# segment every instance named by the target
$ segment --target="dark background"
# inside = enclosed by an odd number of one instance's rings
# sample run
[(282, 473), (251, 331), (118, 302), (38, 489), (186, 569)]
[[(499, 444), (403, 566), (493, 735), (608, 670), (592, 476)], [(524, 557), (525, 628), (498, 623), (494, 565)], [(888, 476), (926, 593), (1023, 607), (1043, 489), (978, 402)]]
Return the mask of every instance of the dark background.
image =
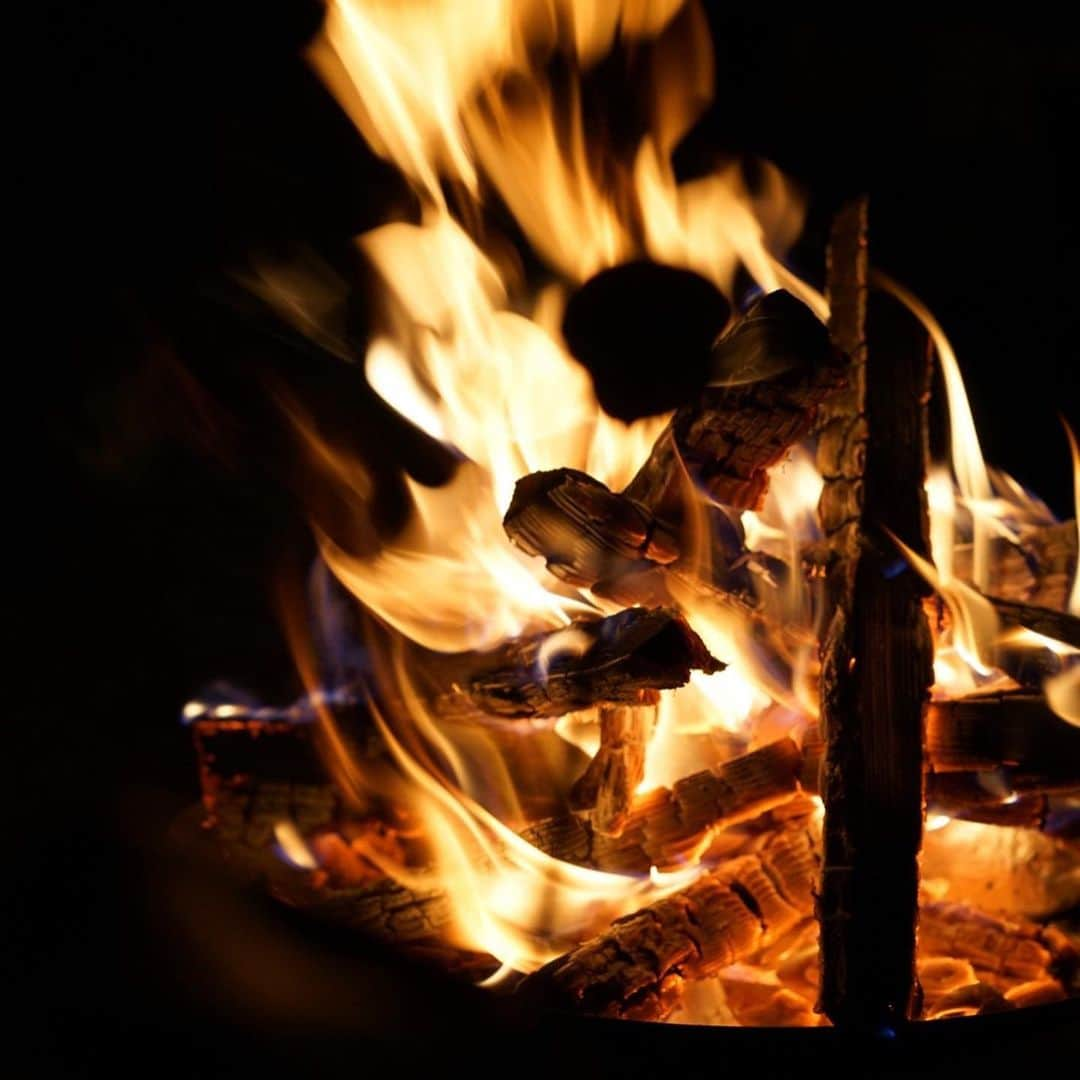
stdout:
[[(409, 195), (387, 167), (374, 159), (297, 53), (320, 19), (316, 5), (89, 5), (55, 16), (48, 39), (50, 116), (43, 128), (40, 303), (40, 343), (24, 366), (40, 375), (30, 461), (59, 459), (66, 483), (32, 483), (23, 509), (31, 544), (51, 552), (40, 574), (16, 566), (17, 628), (49, 671), (14, 717), (15, 885), (10, 916), (20, 988), (65, 1076), (93, 1070), (152, 1044), (155, 1062), (189, 1075), (195, 1055), (228, 1055), (281, 1025), (282, 1003), (238, 1011), (207, 956), (232, 958), (234, 937), (191, 934), (192, 909), (209, 919), (230, 901), (161, 854), (167, 823), (196, 797), (194, 761), (177, 710), (198, 689), (221, 675), (283, 698), (295, 683), (274, 610), (274, 582), (303, 564), (310, 551), (294, 473), (295, 452), (265, 392), (267, 376), (324, 406), (327, 428), (362, 449), (387, 443), (415, 453), (391, 418), (371, 403), (355, 374), (304, 347), (238, 298), (226, 274), (252, 251), (285, 253), (311, 247), (348, 273), (350, 238), (393, 212), (409, 213)], [(987, 457), (1039, 492), (1062, 517), (1073, 513), (1067, 451), (1057, 412), (1075, 413), (1076, 297), (1080, 295), (1075, 137), (1080, 115), (1080, 58), (1069, 30), (1038, 20), (946, 21), (735, 16), (709, 8), (719, 71), (717, 100), (697, 139), (774, 160), (813, 194), (811, 221), (795, 265), (816, 274), (829, 210), (846, 196), (871, 192), (873, 261), (913, 288), (936, 313), (958, 350)], [(318, 1000), (322, 975), (281, 954), (281, 969), (254, 983), (289, 981), (294, 999)], [(399, 980), (390, 995), (408, 1002), (411, 983)], [(166, 891), (188, 911), (164, 915)]]

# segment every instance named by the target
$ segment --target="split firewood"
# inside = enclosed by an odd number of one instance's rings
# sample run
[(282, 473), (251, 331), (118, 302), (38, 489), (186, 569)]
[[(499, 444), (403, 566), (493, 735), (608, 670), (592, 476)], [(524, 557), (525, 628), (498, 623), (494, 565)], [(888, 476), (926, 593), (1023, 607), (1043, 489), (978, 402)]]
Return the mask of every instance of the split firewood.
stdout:
[(1046, 927), (1021, 917), (991, 914), (968, 904), (932, 900), (921, 904), (919, 947), (923, 956), (945, 956), (970, 961), (980, 981), (1004, 990), (1034, 980), (1050, 978), (1065, 986), (1069, 986), (1079, 964), (1077, 950), (1065, 935), (1053, 927)]
[(851, 359), (848, 389), (823, 405), (817, 464), (825, 482), (818, 507), (828, 549), (826, 634), (821, 651), (821, 721), (826, 744), (821, 793), (825, 805), (824, 864), (818, 908), (821, 930), (822, 977), (819, 1004), (835, 1024), (860, 1027), (894, 1023), (913, 1013), (918, 997), (914, 970), (919, 852), (923, 812), (923, 713), (933, 679), (931, 634), (922, 607), (923, 584), (911, 574), (894, 574), (894, 535), (922, 555), (929, 551), (925, 498), (926, 428), (925, 406), (929, 385), (928, 338), (916, 320), (889, 298), (879, 297), (867, 313), (866, 201), (861, 200), (843, 209), (835, 219), (829, 248), (828, 283), (832, 340)]
[(801, 758), (795, 742), (787, 737), (676, 782), (671, 788), (659, 788), (636, 797), (626, 815), (620, 835), (606, 835), (585, 816), (565, 815), (536, 823), (520, 834), (540, 850), (564, 861), (611, 872), (647, 873), (653, 865), (663, 870), (677, 868), (704, 851), (715, 832), (752, 819), (793, 799), (797, 792)]
[(1042, 696), (1024, 692), (969, 694), (957, 700), (932, 702), (927, 712), (926, 727), (927, 754), (934, 772), (982, 772), (1008, 765), (1008, 783), (1018, 792), (1049, 792), (1072, 790), (1080, 779), (1080, 730), (1054, 714)]
[(662, 521), (679, 522), (685, 514), (687, 478), (717, 502), (736, 509), (760, 509), (768, 487), (768, 469), (779, 462), (790, 448), (812, 429), (819, 406), (844, 382), (844, 363), (831, 344), (827, 331), (807, 307), (782, 290), (760, 298), (713, 350), (714, 379), (696, 401), (679, 409), (624, 494), (648, 506)]
[(722, 988), (726, 1004), (738, 1025), (748, 1027), (818, 1027), (824, 1019), (814, 1009), (813, 1000), (779, 984), (774, 974), (770, 980), (764, 971), (758, 979), (740, 969), (743, 965), (736, 965), (732, 968), (722, 971), (716, 978)]
[(997, 987), (981, 981), (976, 981), (951, 990), (937, 999), (932, 1010), (924, 1009), (925, 1018), (931, 1020), (953, 1019), (971, 1016), (986, 1015), (1009, 1011), (1015, 1007)]
[(691, 552), (684, 556), (680, 525), (660, 521), (648, 507), (626, 495), (613, 493), (598, 481), (576, 470), (560, 469), (526, 475), (518, 482), (503, 524), (510, 539), (526, 553), (544, 558), (548, 570), (561, 580), (622, 604), (671, 604), (671, 577), (685, 588), (701, 591), (711, 598), (751, 615), (759, 605), (756, 583), (765, 576), (781, 574), (782, 568), (774, 559), (746, 549), (740, 523), (720, 507), (704, 509), (704, 529), (710, 540), (708, 560), (698, 560)]
[[(576, 470), (562, 469), (529, 475), (519, 480), (503, 524), (510, 538), (528, 554), (543, 556), (552, 573), (568, 582), (624, 603), (657, 603), (667, 596), (662, 568), (674, 564), (686, 577), (700, 576), (701, 568), (685, 549), (688, 499), (699, 513), (700, 490), (731, 509), (759, 508), (765, 496), (769, 469), (813, 426), (820, 404), (843, 382), (842, 366), (823, 326), (804, 305), (782, 291), (764, 296), (713, 350), (711, 383), (694, 402), (680, 408), (655, 445), (648, 460), (621, 495)], [(709, 512), (711, 544), (708, 586), (725, 598), (753, 608), (756, 603), (750, 565), (765, 558), (746, 551), (737, 521), (716, 508)]]
[(488, 652), (447, 655), (431, 654), (425, 667), (430, 679), (447, 687), (432, 703), (437, 714), (445, 718), (483, 714), (506, 719), (556, 717), (599, 704), (654, 705), (656, 690), (685, 685), (692, 669), (714, 674), (725, 666), (710, 655), (699, 637), (679, 614), (669, 609), (632, 609), (598, 620), (579, 620), (562, 629), (514, 639)]
[(678, 1004), (684, 979), (706, 977), (746, 957), (806, 917), (811, 910), (818, 871), (816, 844), (805, 827), (768, 833), (754, 852), (734, 859), (699, 879), (685, 890), (613, 923), (611, 929), (545, 966), (525, 980), (519, 992), (532, 994), (545, 1004), (591, 1014), (647, 1020), (665, 1019)]
[(946, 773), (930, 774), (927, 778), (927, 811), (982, 824), (1042, 830), (1046, 825), (1050, 809), (1049, 795), (1042, 793), (1028, 793), (1021, 795), (1011, 787), (1002, 770), (995, 770), (990, 773)]
[(657, 715), (655, 705), (641, 706), (602, 706), (599, 711), (600, 745), (584, 774), (579, 778), (571, 792), (571, 804), (576, 811), (591, 811), (590, 817), (593, 828), (600, 833), (612, 836), (620, 836), (627, 822), (636, 790), (644, 778), (647, 747), (655, 726)]

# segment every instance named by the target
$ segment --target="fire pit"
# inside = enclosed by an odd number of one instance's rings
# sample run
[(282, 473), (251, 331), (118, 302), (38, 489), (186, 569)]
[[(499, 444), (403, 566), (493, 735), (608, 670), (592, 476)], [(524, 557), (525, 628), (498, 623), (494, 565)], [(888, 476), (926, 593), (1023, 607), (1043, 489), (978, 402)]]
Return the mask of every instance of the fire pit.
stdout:
[[(441, 487), (404, 479), (408, 508), (400, 528), (383, 524), (378, 479), (293, 401), (282, 398), (323, 499), (312, 515), (319, 548), (307, 609), (290, 611), (291, 638), (307, 695), (282, 706), (208, 695), (184, 707), (199, 757), (204, 819), (223, 856), (293, 910), (366, 936), (527, 1008), (609, 1018), (734, 1027), (827, 1027), (888, 1038), (903, 1025), (1058, 1005), (1079, 991), (1076, 929), (1064, 917), (1080, 900), (1080, 596), (1076, 528), (983, 459), (956, 358), (934, 316), (901, 285), (873, 270), (869, 202), (854, 200), (832, 222), (824, 292), (794, 274), (782, 257), (801, 231), (802, 205), (777, 168), (729, 163), (680, 182), (671, 157), (709, 100), (709, 33), (697, 4), (531, 3), (408, 6), (343, 0), (331, 6), (310, 58), (373, 149), (409, 179), (420, 208), (415, 220), (389, 220), (357, 240), (373, 281), (375, 333), (362, 360), (369, 385), (452, 464)], [(348, 332), (335, 322), (334, 282), (273, 264), (247, 286), (320, 346), (348, 355)], [(634, 87), (598, 122), (590, 72), (618, 61)], [(937, 385), (948, 413), (948, 454), (930, 464), (928, 404)]]

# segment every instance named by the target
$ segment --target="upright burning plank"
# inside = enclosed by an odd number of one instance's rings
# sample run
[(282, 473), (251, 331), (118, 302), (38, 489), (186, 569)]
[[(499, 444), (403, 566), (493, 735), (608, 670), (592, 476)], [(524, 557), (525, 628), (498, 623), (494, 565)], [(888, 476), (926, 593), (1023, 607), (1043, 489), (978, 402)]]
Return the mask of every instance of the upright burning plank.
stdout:
[(859, 201), (844, 208), (834, 222), (829, 255), (830, 328), (835, 343), (851, 357), (849, 388), (825, 405), (817, 460), (825, 481), (819, 508), (828, 544), (827, 631), (822, 647), (821, 720), (826, 747), (821, 783), (825, 809), (823, 874), (819, 899), (822, 969), (819, 1007), (837, 1024), (852, 1026), (888, 1025), (912, 1014), (919, 994), (914, 971), (919, 852), (923, 805), (923, 725), (932, 671), (932, 642), (921, 604), (922, 582), (903, 565), (889, 532), (920, 553), (928, 550), (924, 489), (926, 446), (925, 411), (929, 373), (927, 340), (913, 319), (885, 298), (867, 304), (867, 202)]

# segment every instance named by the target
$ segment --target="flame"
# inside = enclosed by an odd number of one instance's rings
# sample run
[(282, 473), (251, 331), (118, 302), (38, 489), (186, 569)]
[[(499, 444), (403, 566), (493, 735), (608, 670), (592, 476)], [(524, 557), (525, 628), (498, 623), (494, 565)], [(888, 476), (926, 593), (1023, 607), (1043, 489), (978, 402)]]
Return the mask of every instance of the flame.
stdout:
[(312, 870), (317, 868), (318, 862), (306, 842), (300, 834), (294, 823), (290, 821), (281, 821), (274, 825), (274, 834), (281, 856), (288, 862), (299, 869)]
[(989, 584), (989, 543), (993, 493), (988, 470), (985, 463), (956, 355), (943, 329), (926, 306), (908, 290), (879, 271), (874, 271), (874, 280), (904, 303), (920, 320), (931, 337), (944, 378), (950, 424), (951, 464), (963, 499), (973, 518), (973, 584), (984, 592)]
[[(333, 774), (347, 790), (418, 824), (424, 853), (373, 850), (364, 857), (405, 885), (448, 893), (456, 943), (494, 956), (502, 964), (489, 985), (537, 967), (619, 916), (688, 884), (697, 869), (640, 878), (601, 873), (564, 863), (528, 844), (513, 830), (528, 822), (522, 777), (544, 779), (541, 755), (516, 763), (489, 732), (439, 719), (430, 709), (412, 665), (416, 646), (444, 653), (486, 648), (541, 626), (554, 631), (537, 660), (539, 678), (558, 654), (584, 652), (589, 638), (567, 625), (576, 616), (608, 610), (604, 601), (560, 582), (509, 543), (501, 523), (518, 478), (541, 469), (579, 468), (618, 492), (641, 467), (669, 416), (622, 424), (601, 411), (588, 374), (568, 353), (559, 328), (569, 290), (604, 268), (640, 256), (697, 271), (731, 299), (742, 272), (763, 290), (788, 289), (825, 320), (825, 298), (790, 271), (782, 258), (803, 227), (804, 200), (777, 168), (762, 162), (752, 185), (737, 161), (680, 183), (671, 155), (711, 100), (714, 75), (708, 25), (694, 0), (501, 0), (333, 0), (309, 57), (375, 152), (394, 164), (413, 186), (419, 208), (414, 220), (385, 223), (357, 238), (358, 248), (375, 275), (375, 331), (363, 363), (368, 384), (388, 406), (459, 458), (452, 480), (435, 490), (404, 476), (409, 518), (397, 536), (381, 536), (372, 525), (376, 483), (363, 466), (325, 443), (308, 417), (289, 409), (314, 464), (345, 496), (356, 517), (358, 540), (316, 527), (321, 556), (335, 577), (379, 623), (371, 642), (376, 683), (368, 705), (391, 760), (375, 764), (354, 758), (327, 708), (310, 661), (300, 661)], [(668, 783), (743, 749), (766, 727), (793, 727), (817, 716), (816, 662), (821, 583), (799, 572), (805, 547), (819, 538), (816, 513), (822, 482), (806, 445), (775, 469), (764, 509), (741, 516), (762, 622), (671, 574), (671, 598), (726, 669), (662, 696), (641, 790)], [(928, 326), (944, 372), (951, 422), (951, 462), (928, 479), (934, 564), (903, 550), (949, 606), (950, 626), (938, 642), (936, 695), (959, 693), (1000, 677), (993, 658), (1003, 639), (994, 609), (980, 593), (990, 584), (990, 544), (1049, 513), (983, 460), (955, 355), (940, 327), (911, 293), (881, 278)], [(617, 46), (630, 46), (642, 121), (633, 140), (611, 138), (591, 112), (590, 88), (581, 74)], [(712, 549), (707, 499), (690, 490), (685, 559), (706, 577)], [(598, 738), (595, 712), (559, 719), (560, 752), (595, 754)], [(1063, 716), (1074, 712), (1076, 664), (1047, 682), (1047, 693)], [(545, 269), (521, 258), (499, 225), (507, 213)], [(301, 837), (279, 829), (278, 844), (295, 866), (313, 858)], [(958, 577), (958, 551), (971, 540), (973, 586)], [(1053, 648), (1012, 634), (1010, 647)], [(761, 622), (784, 629), (764, 642)], [(290, 288), (283, 295), (312, 322)]]

